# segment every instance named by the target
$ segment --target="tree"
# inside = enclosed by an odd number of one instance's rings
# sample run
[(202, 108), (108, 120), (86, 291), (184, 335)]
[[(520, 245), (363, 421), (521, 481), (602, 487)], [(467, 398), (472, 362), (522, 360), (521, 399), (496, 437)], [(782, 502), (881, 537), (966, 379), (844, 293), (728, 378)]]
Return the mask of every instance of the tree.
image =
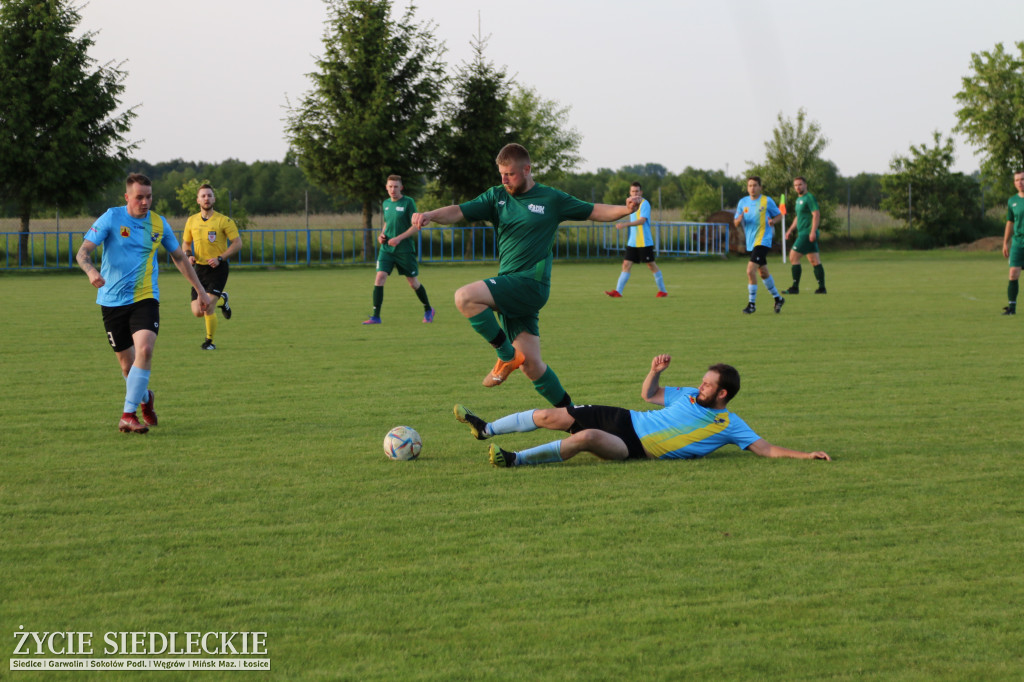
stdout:
[(999, 42), (993, 51), (986, 51), (970, 56), (973, 74), (962, 78), (962, 89), (954, 97), (961, 106), (957, 113), (958, 123), (954, 130), (963, 133), (969, 142), (979, 147), (983, 153), (983, 170), (988, 179), (994, 182), (1001, 199), (1011, 192), (1013, 173), (1024, 169), (1024, 41), (1015, 43), (1020, 56), (1009, 54)]
[(5, 0), (0, 7), (0, 184), (0, 194), (15, 203), (21, 222), (20, 257), (23, 263), (28, 257), (28, 234), (33, 205), (58, 199), (65, 206), (76, 206), (102, 191), (105, 185), (122, 172), (130, 152), (137, 146), (125, 139), (135, 114), (133, 108), (116, 115), (126, 73), (109, 64), (96, 67), (87, 53), (94, 43), (94, 32), (77, 38), (73, 34), (81, 18), (77, 10), (62, 0)]
[(502, 147), (512, 141), (509, 91), (511, 82), (504, 67), (498, 68), (483, 55), (489, 37), (482, 37), (478, 34), (470, 43), (475, 53), (472, 61), (461, 65), (456, 71), (454, 93), (443, 105), (444, 126), (438, 130), (437, 139), (439, 150), (437, 166), (438, 185), (447, 203), (460, 203), (476, 196), (487, 187), (500, 184), (495, 165), (495, 158)]
[(365, 252), (373, 250), (372, 208), (378, 201), (388, 174), (394, 173), (409, 177), (423, 173), (431, 163), (431, 123), (436, 114), (436, 95), (444, 84), (443, 46), (436, 44), (432, 23), (414, 24), (414, 6), (410, 6), (399, 19), (392, 18), (390, 0), (330, 0), (328, 26), (323, 39), (326, 54), (317, 61), (318, 72), (309, 74), (314, 86), (294, 108), (288, 107), (286, 133), (301, 167), (313, 183), (359, 201), (362, 208)]
[(814, 121), (808, 121), (806, 109), (800, 108), (795, 120), (783, 118), (782, 113), (778, 114), (776, 127), (771, 140), (765, 142), (766, 161), (751, 168), (747, 174), (760, 176), (765, 193), (788, 193), (792, 195), (791, 188), (793, 179), (798, 176), (804, 177), (811, 191), (818, 200), (821, 217), (821, 229), (826, 232), (836, 227), (834, 197), (838, 183), (838, 172), (834, 164), (823, 159), (821, 155), (830, 142), (821, 133), (820, 125)]
[(509, 113), (512, 132), (511, 137), (529, 151), (533, 162), (532, 173), (537, 181), (547, 184), (562, 178), (570, 171), (577, 167), (583, 160), (579, 153), (579, 147), (582, 141), (582, 134), (567, 122), (571, 106), (560, 106), (556, 101), (545, 99), (533, 88), (517, 86), (512, 94)]
[(949, 170), (954, 162), (954, 143), (950, 136), (943, 141), (940, 133), (936, 130), (933, 135), (935, 147), (911, 145), (909, 156), (895, 156), (890, 163), (892, 173), (882, 177), (882, 189), (885, 194), (880, 207), (897, 219), (906, 220), (910, 229), (916, 233), (916, 243), (921, 246), (946, 245), (975, 238), (979, 228), (979, 189), (975, 181), (961, 173), (954, 173)]

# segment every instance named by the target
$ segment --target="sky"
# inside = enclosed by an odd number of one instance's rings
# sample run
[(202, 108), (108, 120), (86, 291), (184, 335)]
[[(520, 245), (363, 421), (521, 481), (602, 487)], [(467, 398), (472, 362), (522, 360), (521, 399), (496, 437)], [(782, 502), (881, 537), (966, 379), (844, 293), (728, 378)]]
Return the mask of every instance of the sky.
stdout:
[[(470, 43), (479, 32), (488, 39), (485, 56), (544, 97), (570, 107), (569, 121), (582, 135), (580, 172), (657, 162), (676, 174), (688, 166), (739, 175), (760, 161), (780, 115), (793, 120), (802, 107), (830, 141), (822, 156), (835, 163), (843, 176), (887, 172), (894, 154), (907, 154), (911, 145), (932, 144), (932, 133), (952, 134), (962, 77), (970, 74), (971, 54), (992, 49), (1001, 41), (1007, 49), (1024, 38), (1024, 13), (1018, 0), (932, 0), (861, 0), (853, 2), (778, 0), (520, 0), (514, 3), (474, 3), (468, 0), (420, 0), (415, 15), (420, 22), (433, 21), (436, 39), (445, 43), (449, 72), (473, 57)], [(115, 63), (128, 73), (121, 103), (138, 107), (130, 138), (140, 144), (135, 156), (153, 164), (180, 158), (190, 161), (282, 161), (287, 151), (283, 118), (311, 87), (309, 76), (322, 53), (327, 7), (321, 0), (176, 0), (166, 3), (90, 0), (81, 9), (80, 31), (95, 32), (91, 56), (100, 64)], [(976, 150), (955, 134), (956, 170), (970, 173), (980, 166)], [(424, 96), (442, 98), (443, 92), (424, 92)]]

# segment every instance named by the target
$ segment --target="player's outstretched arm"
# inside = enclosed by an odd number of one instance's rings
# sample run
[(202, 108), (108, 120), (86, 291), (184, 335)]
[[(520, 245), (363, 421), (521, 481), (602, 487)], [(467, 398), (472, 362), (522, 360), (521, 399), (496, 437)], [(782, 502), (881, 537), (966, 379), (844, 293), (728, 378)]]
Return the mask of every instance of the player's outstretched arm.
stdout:
[(417, 229), (421, 229), (431, 222), (447, 225), (463, 220), (464, 216), (459, 205), (455, 204), (423, 213), (414, 213), (412, 217), (412, 226)]
[(806, 452), (789, 449), (781, 446), (774, 445), (762, 438), (751, 444), (747, 449), (757, 455), (772, 458), (788, 458), (799, 459), (822, 460), (831, 461), (830, 455), (822, 451)]
[(591, 214), (587, 219), (596, 222), (613, 222), (638, 210), (641, 202), (634, 197), (628, 197), (625, 206), (604, 204), (595, 204)]

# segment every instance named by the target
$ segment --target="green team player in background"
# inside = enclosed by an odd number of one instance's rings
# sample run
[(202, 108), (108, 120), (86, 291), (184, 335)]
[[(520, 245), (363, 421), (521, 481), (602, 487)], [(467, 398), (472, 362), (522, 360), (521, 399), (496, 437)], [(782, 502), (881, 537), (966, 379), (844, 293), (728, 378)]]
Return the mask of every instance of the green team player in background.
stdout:
[(373, 309), (371, 317), (362, 323), (366, 325), (381, 324), (380, 314), (383, 301), (383, 288), (388, 276), (396, 266), (399, 274), (404, 276), (424, 307), (423, 323), (430, 323), (434, 320), (435, 311), (430, 304), (425, 288), (418, 282), (418, 255), (416, 245), (411, 239), (420, 228), (412, 226), (412, 218), (417, 208), (415, 202), (411, 197), (403, 196), (403, 184), (399, 175), (388, 175), (386, 190), (390, 198), (382, 203), (382, 212), (384, 220), (384, 229), (378, 237), (381, 246), (378, 256), (372, 301)]
[(1003, 250), (1003, 256), (1009, 259), (1008, 305), (1003, 309), (1003, 315), (1016, 315), (1016, 304), (1019, 291), (1019, 280), (1024, 262), (1024, 169), (1014, 173), (1014, 184), (1019, 193), (1008, 198)]
[(793, 284), (784, 294), (798, 294), (802, 270), (800, 259), (801, 255), (806, 255), (813, 267), (814, 274), (819, 286), (814, 294), (826, 294), (824, 270), (820, 261), (819, 244), (820, 211), (814, 195), (808, 192), (806, 180), (799, 176), (794, 179), (794, 188), (798, 196), (795, 206), (795, 221), (787, 231), (787, 238), (791, 237), (794, 230), (798, 233), (790, 252), (790, 256)]
[(417, 230), (432, 222), (451, 224), (462, 220), (491, 222), (495, 228), (499, 258), (499, 272), (497, 276), (467, 284), (455, 292), (455, 304), (477, 333), (495, 348), (498, 358), (494, 367), (484, 378), (483, 385), (488, 387), (500, 385), (517, 367), (531, 380), (538, 393), (556, 407), (571, 405), (572, 401), (552, 369), (542, 361), (539, 331), (539, 312), (549, 298), (553, 240), (561, 222), (568, 220), (612, 222), (637, 210), (640, 201), (630, 196), (624, 206), (589, 203), (534, 181), (531, 172), (531, 161), (528, 151), (519, 144), (507, 144), (499, 153), (496, 160), (502, 184), (489, 189), (474, 200), (414, 215), (412, 224)]

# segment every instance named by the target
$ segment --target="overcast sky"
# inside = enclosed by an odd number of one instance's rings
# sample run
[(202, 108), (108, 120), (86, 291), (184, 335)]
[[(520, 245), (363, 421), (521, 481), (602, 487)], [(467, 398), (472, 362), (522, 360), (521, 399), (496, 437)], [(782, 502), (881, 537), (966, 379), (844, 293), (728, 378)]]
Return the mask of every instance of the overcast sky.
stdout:
[[(934, 0), (928, 4), (909, 0), (861, 0), (854, 2), (775, 0), (520, 0), (514, 3), (475, 3), (464, 0), (421, 0), (415, 16), (436, 22), (435, 36), (446, 44), (449, 69), (471, 58), (470, 42), (480, 25), (489, 39), (486, 56), (545, 97), (571, 106), (570, 123), (583, 134), (581, 171), (653, 162), (679, 173), (687, 166), (740, 173), (761, 159), (779, 114), (792, 119), (802, 106), (831, 142), (824, 153), (846, 177), (861, 172), (885, 172), (894, 153), (906, 154), (911, 144), (929, 143), (934, 129), (949, 134), (956, 122), (954, 96), (969, 71), (971, 54), (1024, 39), (1024, 5), (1014, 0)], [(287, 147), (282, 127), (288, 99), (294, 103), (311, 88), (308, 75), (321, 53), (326, 7), (321, 0), (176, 0), (167, 3), (90, 0), (82, 9), (82, 30), (98, 31), (92, 54), (98, 62), (122, 62), (128, 74), (123, 104), (139, 108), (130, 138), (140, 142), (138, 157), (152, 163), (180, 158), (193, 161), (283, 160)], [(979, 164), (973, 149), (957, 136), (957, 170), (972, 172)]]

